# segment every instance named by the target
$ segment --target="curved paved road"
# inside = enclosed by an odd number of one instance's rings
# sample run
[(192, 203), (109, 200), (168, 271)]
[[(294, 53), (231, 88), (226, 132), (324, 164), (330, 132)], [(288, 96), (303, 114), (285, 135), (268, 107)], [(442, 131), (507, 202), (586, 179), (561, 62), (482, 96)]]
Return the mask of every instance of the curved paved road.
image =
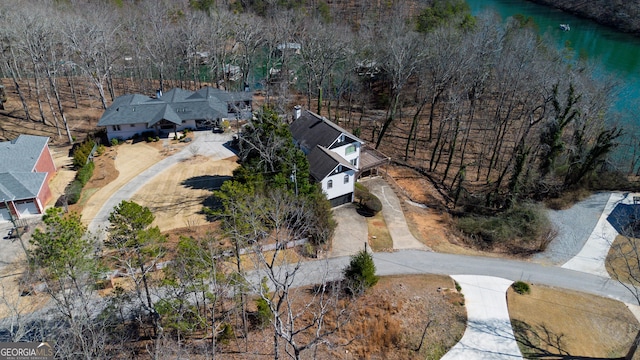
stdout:
[[(635, 303), (636, 301), (627, 289), (614, 280), (573, 270), (537, 264), (532, 262), (475, 256), (455, 255), (416, 250), (401, 250), (391, 253), (374, 253), (373, 257), (378, 275), (423, 274), (462, 275), (479, 275), (497, 277), (515, 281), (521, 280), (533, 284), (540, 284), (588, 293), (595, 295), (612, 298), (627, 303)], [(346, 256), (305, 262), (294, 279), (294, 286), (308, 285), (321, 282), (325, 280), (337, 279), (342, 276), (342, 270), (348, 263), (350, 258)], [(259, 280), (262, 276), (256, 275)]]

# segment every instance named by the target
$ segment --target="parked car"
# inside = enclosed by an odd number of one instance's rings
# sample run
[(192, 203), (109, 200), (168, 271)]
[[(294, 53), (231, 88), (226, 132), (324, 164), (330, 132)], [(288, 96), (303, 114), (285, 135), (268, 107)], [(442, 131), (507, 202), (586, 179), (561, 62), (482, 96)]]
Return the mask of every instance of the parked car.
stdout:
[(220, 126), (214, 126), (212, 132), (215, 133), (224, 133), (224, 128)]

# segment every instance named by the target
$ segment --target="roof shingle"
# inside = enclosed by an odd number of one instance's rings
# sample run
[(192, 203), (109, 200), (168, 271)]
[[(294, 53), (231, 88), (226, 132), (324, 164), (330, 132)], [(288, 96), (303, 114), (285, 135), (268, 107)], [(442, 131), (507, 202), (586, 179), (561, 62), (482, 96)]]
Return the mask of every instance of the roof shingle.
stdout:
[(137, 94), (129, 94), (118, 97), (105, 111), (99, 121), (98, 126), (122, 125), (146, 123), (150, 127), (162, 120), (166, 120), (178, 124), (188, 120), (211, 119), (229, 117), (227, 102), (248, 101), (252, 99), (252, 92), (238, 92), (232, 93), (206, 86), (196, 92), (175, 88), (168, 91), (157, 99)]
[(6, 142), (0, 142), (0, 200), (17, 200), (30, 199), (37, 196), (43, 184), (46, 180), (47, 174), (43, 173), (34, 172), (37, 163), (42, 153), (46, 148), (49, 138), (45, 137), (29, 135), (20, 135), (15, 140)]

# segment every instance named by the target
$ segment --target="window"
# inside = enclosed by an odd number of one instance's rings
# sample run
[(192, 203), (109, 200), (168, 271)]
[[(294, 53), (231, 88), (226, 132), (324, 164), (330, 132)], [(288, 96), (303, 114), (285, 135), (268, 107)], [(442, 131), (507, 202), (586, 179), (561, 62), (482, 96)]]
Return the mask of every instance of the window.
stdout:
[(353, 158), (355, 159), (350, 160), (350, 163), (355, 167), (359, 166), (358, 165), (357, 162), (358, 164), (358, 158)]
[(349, 175), (344, 175), (344, 184), (350, 183), (349, 182)]
[(333, 183), (333, 181), (332, 180), (328, 180), (327, 185), (327, 189), (332, 189)]
[(130, 124), (130, 127), (135, 127), (135, 124)]
[(345, 150), (345, 155), (349, 155), (355, 152), (356, 151), (356, 147), (353, 143), (352, 145), (349, 145)]
[(120, 125), (114, 125), (113, 128), (114, 131), (119, 131), (121, 130)]

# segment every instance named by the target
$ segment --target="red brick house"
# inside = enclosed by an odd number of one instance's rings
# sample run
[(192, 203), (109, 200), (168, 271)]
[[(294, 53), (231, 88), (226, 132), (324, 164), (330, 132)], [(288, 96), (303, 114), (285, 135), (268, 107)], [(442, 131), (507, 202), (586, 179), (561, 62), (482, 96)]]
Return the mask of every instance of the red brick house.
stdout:
[(12, 215), (14, 219), (19, 219), (29, 215), (39, 214), (43, 213), (45, 204), (51, 199), (52, 195), (49, 185), (50, 180), (56, 172), (56, 168), (48, 146), (48, 137), (25, 135), (20, 135), (14, 140), (0, 143), (0, 221), (9, 221)]

